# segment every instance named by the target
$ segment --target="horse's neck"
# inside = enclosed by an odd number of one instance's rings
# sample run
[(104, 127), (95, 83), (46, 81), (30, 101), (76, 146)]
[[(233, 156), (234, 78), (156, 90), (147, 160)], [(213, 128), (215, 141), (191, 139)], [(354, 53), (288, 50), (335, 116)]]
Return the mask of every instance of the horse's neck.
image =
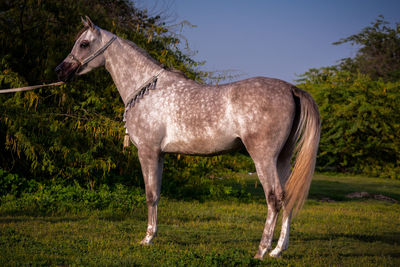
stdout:
[(135, 90), (142, 86), (149, 79), (160, 71), (161, 67), (137, 48), (134, 44), (120, 38), (117, 38), (115, 42), (104, 52), (106, 64), (104, 65), (111, 75), (124, 103), (127, 103), (129, 95)]

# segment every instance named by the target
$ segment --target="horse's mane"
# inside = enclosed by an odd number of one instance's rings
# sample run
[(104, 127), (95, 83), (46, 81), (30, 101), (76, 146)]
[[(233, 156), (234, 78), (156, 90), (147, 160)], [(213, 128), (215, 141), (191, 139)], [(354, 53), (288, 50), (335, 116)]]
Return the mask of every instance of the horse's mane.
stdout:
[(164, 67), (164, 65), (157, 60), (152, 57), (151, 56), (147, 51), (137, 45), (133, 42), (129, 40), (123, 39), (121, 37), (121, 40), (133, 48), (137, 51), (143, 56), (147, 59), (154, 63), (155, 64), (161, 67)]
[(132, 41), (121, 38), (121, 40), (133, 48), (143, 56), (158, 66), (162, 67), (172, 72), (180, 74), (186, 78), (188, 77), (182, 71), (175, 68), (174, 67), (166, 66), (157, 60), (152, 57), (147, 51), (140, 47)]

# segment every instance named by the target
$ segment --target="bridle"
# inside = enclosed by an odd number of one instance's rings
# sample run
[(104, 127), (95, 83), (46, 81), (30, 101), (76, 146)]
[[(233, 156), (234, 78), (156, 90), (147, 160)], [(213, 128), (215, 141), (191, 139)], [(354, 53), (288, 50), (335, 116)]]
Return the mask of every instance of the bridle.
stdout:
[(85, 59), (81, 61), (75, 56), (71, 53), (67, 56), (78, 63), (78, 67), (76, 71), (77, 72), (80, 68), (94, 59), (105, 51), (117, 37), (117, 36), (114, 35), (109, 41), (96, 51)]

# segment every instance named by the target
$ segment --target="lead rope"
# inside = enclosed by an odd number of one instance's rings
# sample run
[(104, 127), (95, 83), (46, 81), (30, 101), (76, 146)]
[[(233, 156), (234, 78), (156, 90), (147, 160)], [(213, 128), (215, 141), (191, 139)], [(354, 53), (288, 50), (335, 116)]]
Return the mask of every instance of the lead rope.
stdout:
[(58, 82), (47, 84), (31, 86), (15, 88), (5, 89), (0, 89), (0, 94), (5, 93), (11, 93), (24, 91), (33, 90), (39, 88), (53, 86), (58, 86), (63, 84), (65, 83), (61, 81), (59, 82)]

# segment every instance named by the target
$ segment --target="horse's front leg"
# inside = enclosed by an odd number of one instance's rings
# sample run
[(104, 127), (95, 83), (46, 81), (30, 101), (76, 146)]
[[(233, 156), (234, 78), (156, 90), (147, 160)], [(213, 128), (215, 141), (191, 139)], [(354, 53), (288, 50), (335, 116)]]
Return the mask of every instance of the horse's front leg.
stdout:
[(162, 175), (163, 163), (164, 158), (158, 150), (154, 149), (142, 148), (138, 148), (138, 154), (141, 165), (143, 177), (144, 177), (146, 196), (146, 200), (148, 211), (148, 223), (147, 230), (145, 238), (141, 242), (141, 244), (146, 245), (151, 244), (153, 239), (156, 235), (157, 231), (157, 208), (158, 202), (160, 198), (161, 182)]

